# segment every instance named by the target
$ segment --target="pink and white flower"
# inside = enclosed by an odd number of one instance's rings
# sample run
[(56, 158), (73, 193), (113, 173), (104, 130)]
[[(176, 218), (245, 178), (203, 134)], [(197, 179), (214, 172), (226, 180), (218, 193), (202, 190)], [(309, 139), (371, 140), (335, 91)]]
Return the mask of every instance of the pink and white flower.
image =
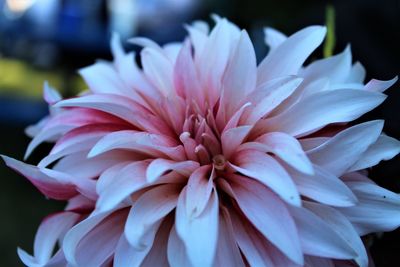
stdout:
[[(130, 42), (143, 46), (140, 56), (142, 69), (135, 63), (134, 54), (124, 52), (116, 35), (112, 40), (113, 63), (99, 62), (80, 71), (88, 86), (88, 91), (74, 98), (64, 100), (49, 86), (45, 86), (44, 97), (50, 106), (51, 114), (26, 132), (34, 137), (27, 150), (26, 158), (41, 143), (47, 141), (56, 142), (51, 152), (35, 166), (3, 156), (6, 164), (26, 177), (48, 198), (69, 201), (64, 211), (46, 218), (37, 231), (33, 256), (19, 249), (20, 258), (27, 266), (194, 266), (334, 266), (353, 261), (360, 266), (368, 266), (367, 252), (360, 237), (369, 233), (393, 230), (400, 225), (400, 197), (368, 180), (366, 169), (397, 155), (400, 150), (399, 141), (382, 134), (383, 121), (377, 120), (354, 125), (350, 123), (382, 103), (387, 97), (382, 93), (398, 79), (384, 81), (372, 80), (364, 85), (365, 71), (360, 63), (353, 64), (349, 47), (338, 55), (303, 66), (305, 61), (324, 39), (326, 28), (319, 26), (308, 27), (288, 37), (272, 29), (266, 29), (266, 41), (271, 51), (258, 65), (252, 43), (247, 33), (225, 19), (216, 17), (216, 25), (210, 32), (206, 23), (198, 22), (186, 27), (190, 36), (182, 43), (172, 43), (162, 47), (145, 38), (133, 38)], [(53, 249), (58, 241), (61, 248), (53, 255)]]

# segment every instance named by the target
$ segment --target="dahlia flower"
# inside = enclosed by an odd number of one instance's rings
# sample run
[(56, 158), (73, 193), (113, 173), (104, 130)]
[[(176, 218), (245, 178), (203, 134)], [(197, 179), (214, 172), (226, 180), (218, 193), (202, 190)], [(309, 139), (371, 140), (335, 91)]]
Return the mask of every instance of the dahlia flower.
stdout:
[(77, 97), (63, 100), (54, 89), (45, 84), (44, 99), (50, 104), (50, 115), (26, 131), (34, 138), (27, 149), (26, 158), (42, 141), (56, 142), (51, 152), (35, 166), (4, 156), (6, 164), (26, 177), (47, 197), (68, 202), (64, 211), (47, 217), (40, 226), (35, 238), (33, 256), (18, 248), (20, 259), (28, 266), (191, 266), (195, 267), (220, 266), (342, 266), (350, 263), (368, 267), (368, 253), (360, 237), (370, 233), (394, 230), (400, 225), (400, 196), (375, 184), (368, 178), (366, 169), (394, 156), (400, 152), (399, 142), (382, 133), (383, 121), (378, 120), (357, 124), (350, 123), (382, 103), (385, 98), (383, 91), (392, 85), (398, 78), (387, 81), (372, 80), (364, 85), (365, 71), (360, 63), (353, 64), (349, 46), (340, 54), (304, 65), (305, 61), (324, 39), (326, 28), (321, 26), (308, 27), (288, 37), (273, 29), (266, 29), (266, 42), (271, 51), (258, 65), (252, 43), (247, 33), (223, 18), (216, 18), (216, 24), (211, 31), (203, 21), (186, 26), (189, 36), (181, 43), (173, 43), (161, 46), (146, 38), (134, 38), (129, 41), (143, 47), (140, 54), (141, 68), (134, 60), (135, 55), (124, 51), (117, 35), (111, 41), (114, 62), (98, 62), (79, 71), (88, 86), (88, 90)]

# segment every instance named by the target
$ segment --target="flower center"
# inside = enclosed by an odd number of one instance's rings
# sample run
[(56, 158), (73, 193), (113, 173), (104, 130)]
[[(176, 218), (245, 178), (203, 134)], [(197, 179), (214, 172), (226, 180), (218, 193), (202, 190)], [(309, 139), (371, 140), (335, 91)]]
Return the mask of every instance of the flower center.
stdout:
[(223, 155), (219, 154), (217, 155), (215, 155), (212, 160), (213, 162), (213, 164), (216, 170), (220, 170), (221, 171), (225, 169), (226, 161), (225, 157)]

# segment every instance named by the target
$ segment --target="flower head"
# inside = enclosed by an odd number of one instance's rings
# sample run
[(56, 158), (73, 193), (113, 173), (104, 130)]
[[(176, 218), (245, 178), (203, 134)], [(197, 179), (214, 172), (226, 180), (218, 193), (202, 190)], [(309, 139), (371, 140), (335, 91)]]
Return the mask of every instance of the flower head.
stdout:
[[(326, 30), (320, 26), (308, 27), (288, 37), (272, 29), (266, 29), (266, 41), (271, 51), (258, 65), (252, 43), (246, 31), (242, 31), (225, 19), (216, 18), (216, 26), (210, 31), (205, 23), (199, 21), (188, 27), (189, 37), (182, 43), (168, 44), (162, 47), (145, 38), (135, 38), (130, 41), (141, 46), (141, 68), (135, 63), (134, 54), (124, 52), (116, 35), (112, 40), (113, 63), (99, 62), (80, 71), (88, 86), (88, 91), (74, 98), (64, 100), (49, 86), (45, 86), (44, 97), (50, 105), (50, 115), (28, 130), (33, 139), (27, 150), (27, 157), (36, 146), (45, 141), (55, 141), (52, 151), (35, 166), (5, 157), (6, 164), (24, 175), (42, 192), (50, 198), (69, 201), (65, 211), (45, 218), (36, 235), (33, 257), (19, 249), (21, 260), (29, 266), (59, 265), (80, 266), (100, 266), (112, 264), (116, 266), (330, 266), (337, 260), (355, 261), (360, 266), (368, 266), (367, 252), (359, 237), (372, 232), (393, 230), (400, 225), (400, 196), (380, 187), (367, 178), (365, 169), (396, 156), (400, 150), (399, 142), (381, 133), (384, 122), (378, 120), (354, 125), (349, 123), (384, 102), (385, 96), (382, 92), (397, 80), (384, 81), (372, 80), (364, 85), (365, 71), (360, 63), (352, 64), (350, 48), (346, 48), (341, 54), (303, 66), (306, 59), (323, 41)], [(57, 240), (62, 240), (60, 250), (51, 255)]]

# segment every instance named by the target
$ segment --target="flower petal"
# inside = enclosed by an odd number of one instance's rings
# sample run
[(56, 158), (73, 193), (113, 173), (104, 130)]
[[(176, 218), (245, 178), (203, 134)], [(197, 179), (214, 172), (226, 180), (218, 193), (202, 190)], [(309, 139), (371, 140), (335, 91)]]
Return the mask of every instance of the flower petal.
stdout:
[(310, 26), (294, 34), (288, 38), (277, 47), (271, 51), (263, 61), (259, 64), (257, 76), (258, 78), (258, 85), (268, 80), (279, 77), (288, 75), (297, 74), (298, 71), (308, 57), (322, 42), (326, 32), (326, 28), (319, 26)]
[(264, 29), (264, 40), (265, 42), (268, 46), (270, 50), (271, 51), (275, 49), (281, 45), (287, 38), (287, 36), (275, 29), (273, 28), (267, 27), (265, 28)]
[(296, 187), (292, 179), (282, 166), (272, 157), (262, 152), (254, 150), (245, 150), (237, 153), (235, 160), (236, 165), (230, 164), (231, 167), (242, 174), (259, 181), (268, 187), (280, 196), (285, 201), (293, 205), (300, 205), (300, 197)]
[(355, 119), (374, 108), (383, 102), (386, 96), (380, 93), (366, 91), (353, 89), (338, 89), (336, 90), (324, 91), (313, 94), (300, 101), (284, 112), (270, 119), (265, 120), (265, 122), (262, 126), (264, 132), (269, 131), (281, 131), (297, 137), (303, 136), (313, 132), (331, 123), (347, 122)]
[(76, 187), (71, 177), (63, 173), (47, 169), (47, 173), (44, 173), (44, 168), (39, 169), (38, 167), (24, 163), (22, 162), (3, 155), (1, 155), (2, 159), (5, 161), (6, 165), (24, 176), (33, 184), (45, 195), (51, 198), (59, 200), (63, 200), (68, 199), (72, 197), (77, 194)]
[(148, 182), (153, 182), (159, 178), (161, 176), (168, 171), (172, 171), (172, 170), (185, 176), (190, 176), (192, 172), (200, 166), (198, 162), (192, 161), (187, 161), (177, 162), (169, 160), (163, 159), (156, 159), (151, 162), (146, 171), (146, 177)]
[(253, 104), (253, 108), (246, 112), (244, 121), (250, 124), (253, 124), (263, 117), (266, 116), (277, 107), (295, 91), (304, 79), (293, 76), (284, 76), (286, 77), (270, 80), (260, 85), (247, 97), (247, 101), (249, 101)]
[(377, 141), (370, 146), (368, 148), (361, 156), (361, 158), (351, 167), (349, 171), (355, 171), (368, 168), (377, 165), (380, 161), (385, 160), (389, 160), (396, 156), (396, 155), (400, 153), (400, 142), (395, 139), (385, 135), (380, 135)]
[(245, 126), (241, 126), (229, 129), (223, 132), (221, 136), (221, 140), (223, 153), (226, 159), (230, 159), (231, 156), (242, 143), (250, 132), (252, 128), (252, 126), (246, 125)]
[(121, 210), (116, 212), (98, 213), (87, 218), (72, 228), (65, 236), (62, 247), (68, 262), (74, 266), (100, 266), (107, 261), (114, 252), (120, 237), (123, 232), (123, 222), (125, 221), (127, 212), (126, 210)]
[(172, 184), (166, 184), (164, 185), (159, 185), (140, 196), (131, 209), (126, 222), (125, 229), (125, 235), (129, 243), (138, 250), (150, 249), (153, 244), (156, 233), (164, 217), (166, 216), (176, 207), (179, 193), (180, 185)]
[[(242, 176), (231, 174), (231, 187), (235, 198), (240, 208), (251, 223), (273, 244), (290, 259), (299, 264), (303, 264), (303, 256), (300, 245), (299, 238), (294, 222), (287, 208), (280, 198), (266, 187), (254, 180), (242, 177)], [(268, 202), (268, 206), (264, 204)]]
[(199, 216), (203, 211), (205, 209), (213, 189), (213, 178), (210, 174), (211, 167), (210, 165), (206, 165), (200, 167), (191, 174), (187, 183), (186, 205), (187, 211), (187, 216), (193, 218)]
[(185, 187), (180, 194), (177, 206), (175, 224), (176, 222), (176, 230), (178, 235), (184, 244), (187, 254), (189, 260), (194, 267), (204, 267), (213, 266), (213, 264), (217, 247), (218, 237), (218, 198), (215, 191), (211, 194), (206, 207), (202, 213), (195, 218), (189, 218), (186, 213), (187, 190)]
[(339, 177), (343, 174), (354, 164), (358, 161), (361, 156), (368, 148), (372, 144), (378, 139), (383, 127), (383, 121), (377, 120), (356, 125), (345, 130), (339, 133), (321, 145), (307, 152), (308, 156), (313, 163), (324, 168), (333, 174)]
[(297, 172), (290, 172), (291, 175), (301, 195), (327, 205), (342, 207), (350, 206), (354, 206), (357, 202), (357, 198), (349, 188), (337, 177), (328, 172), (322, 168), (318, 166), (314, 166), (315, 174), (311, 175), (302, 174)]
[(219, 104), (224, 106), (219, 108), (225, 108), (225, 113), (228, 118), (237, 110), (237, 106), (245, 97), (248, 94), (255, 89), (257, 75), (256, 71), (257, 69), (255, 52), (251, 41), (246, 31), (242, 31), (238, 41), (226, 68), (222, 82), (223, 89), (222, 93), (223, 95), (224, 103)]
[(255, 142), (250, 142), (242, 144), (238, 150), (253, 149), (264, 152), (269, 152), (273, 153), (281, 159), (286, 163), (301, 172), (308, 174), (312, 174), (314, 173), (312, 164), (303, 150), (299, 142), (294, 138), (284, 133), (272, 132), (273, 133), (268, 133), (261, 136), (256, 139)]
[[(134, 162), (121, 168), (115, 175), (110, 183), (105, 188), (100, 191), (99, 197), (96, 203), (96, 209), (98, 212), (102, 212), (114, 209), (115, 207), (127, 197), (135, 192), (149, 185), (147, 181), (146, 182), (145, 172), (149, 162), (143, 161), (138, 162)], [(99, 181), (107, 176), (101, 175)]]
[(391, 231), (400, 226), (400, 196), (397, 194), (369, 182), (347, 182), (347, 184), (355, 194), (359, 200), (358, 204), (356, 206), (338, 209), (353, 223), (359, 235), (365, 235), (374, 232)]
[(360, 267), (368, 267), (368, 257), (367, 252), (363, 243), (361, 239), (356, 231), (353, 226), (344, 215), (337, 210), (333, 208), (311, 202), (304, 202), (304, 206), (311, 211), (317, 215), (322, 219), (337, 233), (347, 242), (358, 255), (355, 260)]
[(352, 247), (334, 230), (322, 219), (307, 209), (300, 207), (290, 207), (291, 214), (295, 220), (301, 243), (302, 249), (305, 254), (329, 258), (342, 259), (353, 259), (358, 256)]
[(244, 267), (246, 266), (243, 260), (241, 253), (237, 244), (235, 240), (233, 226), (227, 208), (222, 208), (219, 218), (219, 234), (218, 239), (217, 250), (213, 267), (225, 266), (240, 267)]

